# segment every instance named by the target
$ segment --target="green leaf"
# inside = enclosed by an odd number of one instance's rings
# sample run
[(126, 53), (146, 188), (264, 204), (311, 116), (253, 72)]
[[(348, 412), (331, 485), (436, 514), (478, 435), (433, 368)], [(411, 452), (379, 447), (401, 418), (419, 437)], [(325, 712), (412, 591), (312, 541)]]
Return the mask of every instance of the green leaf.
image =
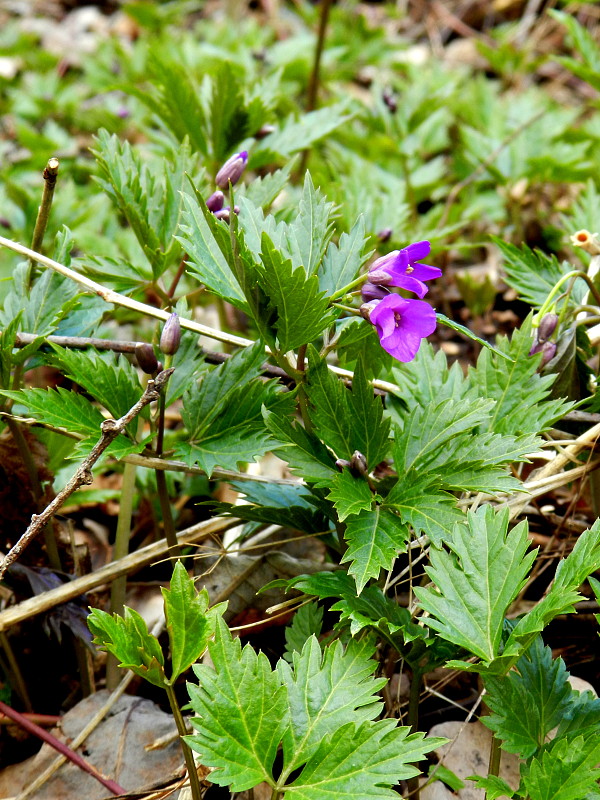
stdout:
[(313, 275), (318, 269), (332, 234), (333, 224), (331, 220), (333, 204), (326, 201), (319, 191), (315, 189), (309, 171), (305, 175), (304, 185), (298, 206), (297, 215), (288, 227), (288, 241), (292, 264), (294, 268), (303, 267), (307, 276)]
[(486, 793), (486, 800), (497, 800), (500, 798), (513, 798), (515, 793), (508, 783), (496, 776), (489, 776), (485, 777), (473, 775), (466, 779), (473, 781), (478, 789), (483, 789)]
[(272, 440), (263, 420), (263, 408), (275, 408), (283, 403), (286, 408), (290, 403), (291, 397), (283, 393), (276, 381), (262, 382), (259, 378), (264, 357), (263, 345), (259, 342), (252, 347), (239, 351), (224, 363), (202, 375), (196, 384), (189, 387), (184, 395), (182, 418), (187, 430), (186, 439), (176, 444), (175, 453), (190, 465), (197, 463), (210, 476), (216, 465), (226, 469), (237, 469), (238, 462), (252, 461), (271, 448)]
[(436, 587), (414, 587), (420, 606), (431, 615), (427, 623), (444, 638), (466, 649), (486, 662), (490, 662), (498, 655), (505, 613), (511, 603), (523, 587), (537, 551), (526, 553), (529, 545), (526, 522), (521, 523), (508, 532), (508, 508), (495, 514), (491, 506), (483, 506), (475, 513), (468, 513), (468, 526), (456, 525), (451, 540), (447, 542), (449, 550), (431, 549), (431, 566), (425, 569)]
[(349, 233), (342, 233), (338, 244), (330, 242), (318, 272), (320, 288), (330, 296), (347, 285), (354, 279), (369, 256), (369, 252), (365, 253), (365, 246), (369, 240), (366, 235), (364, 218), (361, 214)]
[(596, 734), (586, 739), (583, 736), (556, 740), (550, 744), (540, 756), (534, 758), (522, 771), (522, 784), (530, 800), (581, 800), (597, 788), (600, 772), (598, 765), (600, 761), (600, 743)]
[(284, 188), (288, 182), (290, 174), (296, 160), (292, 158), (283, 168), (263, 176), (256, 177), (236, 192), (236, 200), (242, 205), (240, 201), (247, 200), (252, 206), (265, 208), (271, 205)]
[(478, 336), (469, 328), (449, 318), (440, 312), (436, 312), (436, 317), (437, 321), (453, 330), (460, 332), (468, 338), (476, 342), (485, 349), (497, 354), (503, 359), (510, 360), (510, 357), (503, 353), (498, 352), (488, 341)]
[(285, 628), (285, 637), (286, 645), (283, 657), (288, 663), (292, 663), (294, 652), (300, 653), (303, 649), (308, 639), (313, 635), (317, 637), (321, 634), (323, 615), (323, 609), (316, 602), (309, 602), (297, 609), (290, 625)]
[(244, 295), (215, 236), (215, 230), (219, 225), (228, 236), (228, 228), (224, 223), (216, 219), (197, 198), (183, 194), (184, 208), (183, 216), (184, 224), (180, 225), (181, 236), (177, 238), (182, 244), (190, 258), (188, 265), (192, 271), (206, 287), (216, 294), (244, 311), (248, 310)]
[(450, 538), (455, 524), (466, 520), (464, 512), (456, 507), (457, 499), (451, 494), (437, 488), (437, 476), (425, 475), (419, 476), (417, 470), (410, 470), (401, 477), (384, 500), (384, 507), (393, 509), (400, 517), (403, 522), (411, 526), (417, 536), (424, 532), (437, 547)]
[(212, 78), (210, 105), (208, 110), (213, 158), (218, 162), (222, 162), (231, 155), (234, 147), (249, 134), (254, 133), (248, 128), (249, 116), (244, 104), (244, 100), (242, 88), (244, 75), (240, 76), (239, 66), (229, 61), (221, 61), (216, 64), (215, 74)]
[(323, 738), (330, 732), (349, 722), (359, 723), (373, 719), (379, 714), (382, 703), (376, 693), (385, 685), (386, 679), (374, 679), (372, 675), (376, 665), (372, 658), (372, 646), (365, 640), (358, 642), (351, 640), (345, 650), (339, 641), (322, 650), (315, 636), (311, 636), (303, 647), (302, 652), (293, 654), (293, 668), (283, 660), (278, 661), (277, 670), (281, 681), (287, 688), (290, 725), (283, 737), (284, 772), (288, 775), (312, 758)]
[(345, 538), (348, 543), (348, 548), (342, 558), (340, 563), (351, 562), (348, 572), (355, 577), (358, 595), (371, 578), (378, 578), (381, 569), (390, 570), (398, 553), (404, 551), (409, 534), (407, 527), (390, 511), (377, 507), (372, 511), (363, 511), (349, 519), (346, 524)]
[(65, 375), (75, 382), (91, 395), (116, 418), (123, 416), (139, 399), (143, 391), (136, 370), (126, 359), (117, 357), (112, 354), (101, 354), (95, 350), (77, 351), (52, 345), (54, 355), (50, 357), (51, 363), (63, 371)]
[(481, 718), (483, 723), (501, 740), (503, 749), (527, 759), (544, 745), (548, 733), (559, 724), (570, 703), (572, 690), (568, 681), (568, 673), (562, 658), (553, 659), (551, 649), (543, 645), (542, 638), (538, 637), (516, 664), (515, 669), (502, 678), (485, 678), (486, 702), (492, 713)]
[(349, 121), (351, 116), (348, 112), (348, 104), (344, 102), (303, 114), (297, 121), (288, 119), (282, 128), (272, 133), (253, 150), (253, 162), (260, 166), (272, 162), (272, 153), (284, 157), (305, 149)]
[(322, 740), (318, 748), (299, 776), (285, 791), (285, 800), (396, 800), (398, 794), (390, 788), (401, 780), (418, 775), (420, 771), (412, 764), (424, 758), (425, 754), (446, 741), (438, 739), (425, 739), (423, 733), (408, 734), (411, 729), (396, 727), (394, 720), (382, 720), (378, 722), (366, 722), (359, 726), (349, 723)]
[(275, 247), (267, 234), (263, 232), (261, 240), (261, 253), (262, 267), (259, 280), (261, 287), (277, 312), (275, 324), (280, 350), (286, 352), (313, 341), (332, 323), (335, 317), (334, 312), (330, 309), (327, 296), (319, 290), (319, 281), (315, 275), (307, 276), (304, 267), (294, 268), (291, 260), (285, 258)]
[(4, 391), (0, 392), (4, 396), (9, 397), (18, 403), (24, 405), (37, 420), (51, 426), (86, 435), (94, 435), (99, 439), (101, 432), (101, 425), (104, 419), (100, 411), (83, 395), (59, 387), (55, 389), (40, 389), (36, 388), (16, 391)]
[(202, 763), (215, 769), (209, 777), (212, 782), (222, 786), (229, 786), (231, 791), (243, 791), (265, 781), (273, 786), (272, 769), (278, 748), (289, 722), (285, 688), (281, 686), (278, 674), (272, 671), (267, 657), (263, 653), (257, 654), (249, 644), (242, 649), (238, 638), (233, 640), (225, 623), (218, 618), (215, 641), (208, 645), (214, 668), (204, 665), (194, 665), (194, 671), (199, 680), (199, 686), (189, 685), (191, 705), (197, 716), (191, 719), (196, 733), (185, 738), (189, 745), (201, 755)]
[(219, 610), (223, 611), (223, 603), (220, 609), (216, 607), (209, 609), (209, 598), (206, 589), (196, 592), (194, 581), (189, 575), (182, 562), (178, 561), (175, 565), (169, 589), (161, 588), (164, 602), (166, 625), (169, 637), (172, 668), (171, 677), (169, 683), (173, 684), (205, 651), (209, 640), (214, 633), (215, 621)]
[(154, 685), (165, 688), (166, 678), (164, 672), (164, 657), (158, 641), (148, 630), (146, 623), (139, 613), (125, 606), (123, 617), (108, 614), (97, 608), (92, 608), (86, 622), (94, 637), (94, 643), (103, 650), (112, 653), (120, 663), (119, 666), (132, 670), (136, 674)]
[(370, 510), (375, 498), (368, 484), (364, 479), (354, 477), (348, 469), (344, 469), (341, 473), (335, 476), (332, 487), (327, 497), (334, 503), (340, 521), (344, 520), (349, 516), (364, 510)]
[[(504, 256), (504, 267), (506, 274), (506, 282), (519, 293), (520, 297), (535, 307), (541, 307), (555, 285), (561, 278), (565, 274), (573, 269), (571, 265), (564, 260), (561, 265), (554, 255), (550, 256), (538, 250), (533, 251), (526, 244), (519, 247), (503, 241), (496, 237), (491, 237)], [(581, 280), (577, 280), (575, 284), (571, 296), (570, 303), (578, 304), (587, 291), (586, 284)]]
[(307, 393), (309, 400), (309, 415), (321, 439), (341, 458), (350, 460), (356, 450), (365, 456), (370, 471), (385, 458), (388, 449), (389, 421), (384, 419), (381, 398), (375, 397), (371, 386), (366, 379), (364, 366), (359, 364), (354, 374), (351, 389), (346, 388), (342, 381), (330, 371), (325, 360), (319, 358), (315, 350), (310, 347)]
[(299, 424), (293, 424), (291, 420), (277, 413), (267, 411), (264, 415), (266, 428), (276, 440), (282, 443), (281, 447), (273, 446), (274, 452), (281, 458), (287, 461), (291, 470), (310, 483), (323, 483), (327, 486), (335, 477), (338, 472), (334, 459), (329, 451), (317, 437), (310, 434)]

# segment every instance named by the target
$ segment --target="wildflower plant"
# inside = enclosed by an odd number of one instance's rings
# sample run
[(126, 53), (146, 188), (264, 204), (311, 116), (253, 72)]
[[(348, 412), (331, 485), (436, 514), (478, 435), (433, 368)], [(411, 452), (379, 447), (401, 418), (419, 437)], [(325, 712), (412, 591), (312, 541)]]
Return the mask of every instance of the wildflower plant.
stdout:
[[(127, 552), (136, 486), (149, 485), (175, 566), (170, 588), (163, 591), (170, 657), (133, 609), (123, 611), (124, 586), (112, 594), (113, 615), (94, 608), (88, 621), (96, 642), (118, 662), (166, 691), (183, 739), (189, 774), (196, 773), (191, 750), (209, 771), (208, 780), (238, 793), (266, 782), (274, 800), (393, 798), (402, 780), (416, 796), (420, 761), (441, 742), (420, 732), (418, 701), (427, 674), (440, 666), (479, 674), (489, 697), (486, 725), (494, 732), (489, 774), (477, 782), (493, 798), (591, 797), (598, 780), (598, 701), (568, 688), (565, 664), (545, 647), (540, 635), (556, 616), (573, 613), (584, 582), (600, 565), (600, 526), (592, 525), (563, 559), (545, 596), (515, 620), (512, 613), (536, 570), (526, 520), (516, 521), (530, 493), (541, 495), (547, 484), (524, 480), (523, 465), (538, 457), (546, 434), (588, 393), (590, 410), (598, 411), (598, 397), (586, 383), (591, 342), (586, 333), (600, 315), (596, 278), (597, 241), (581, 227), (573, 242), (591, 261), (574, 265), (498, 237), (508, 283), (534, 311), (512, 335), (487, 342), (436, 309), (449, 278), (437, 267), (440, 244), (466, 221), (499, 220), (506, 211), (497, 187), (557, 166), (552, 156), (540, 160), (537, 137), (581, 155), (568, 135), (571, 116), (556, 118), (552, 137), (541, 119), (548, 102), (535, 93), (536, 114), (526, 146), (520, 151), (507, 101), (492, 87), (431, 71), (419, 79), (407, 66), (406, 115), (389, 91), (378, 109), (343, 100), (297, 115), (285, 100), (291, 84), (310, 77), (296, 59), (304, 39), (278, 44), (278, 66), (247, 64), (233, 41), (218, 60), (219, 35), (199, 46), (190, 39), (173, 55), (155, 58), (156, 46), (136, 42), (122, 89), (141, 114), (142, 144), (123, 143), (112, 129), (98, 132), (92, 150), (96, 161), (93, 201), (104, 233), (61, 229), (47, 258), (1, 236), (0, 243), (29, 259), (15, 267), (0, 315), (0, 399), (8, 427), (27, 455), (20, 418), (38, 423), (57, 468), (89, 456), (111, 417), (127, 421), (91, 468), (124, 465), (116, 550)], [(184, 472), (202, 475), (213, 514), (245, 523), (237, 546), (266, 524), (321, 540), (328, 566), (275, 584), (303, 594), (286, 636), (287, 650), (277, 664), (231, 636), (224, 607), (194, 588), (174, 496), (190, 483)], [(389, 667), (398, 653), (412, 676), (406, 723), (381, 718), (382, 661)], [(440, 325), (450, 326), (482, 347), (466, 373), (428, 340)], [(471, 203), (452, 196), (442, 157), (455, 122), (446, 101), (450, 93), (463, 106), (455, 168), (456, 183), (473, 188)], [(26, 367), (51, 365), (80, 389), (30, 387), (22, 380)], [(273, 452), (287, 464), (285, 481), (254, 481), (245, 468)], [(521, 757), (520, 785), (511, 788), (497, 777), (500, 747)], [(133, 325), (137, 342), (108, 340), (101, 321), (109, 309), (112, 323)], [(225, 478), (246, 498), (242, 505), (214, 499), (211, 488)], [(192, 727), (188, 728), (175, 699), (175, 683), (187, 675)], [(337, 617), (333, 638), (320, 642), (323, 600)], [(488, 161), (505, 133), (515, 166)], [(156, 407), (136, 406), (150, 379), (161, 385)], [(371, 148), (380, 135), (393, 141), (383, 170)], [(411, 577), (408, 606), (399, 605), (393, 590), (407, 572)], [(599, 204), (596, 189), (589, 186), (572, 219)], [(220, 353), (198, 347), (199, 334), (225, 345)], [(568, 462), (573, 471), (587, 468), (577, 451)], [(312, 150), (309, 170), (303, 153), (320, 141), (327, 155)], [(421, 585), (413, 576), (414, 558), (424, 563)], [(209, 324), (205, 307), (216, 308), (220, 325)], [(582, 162), (576, 176), (584, 180), (592, 169)], [(419, 216), (418, 207), (432, 196), (432, 208)], [(410, 149), (414, 137), (423, 137), (423, 149)], [(578, 795), (566, 791), (576, 773)], [(340, 180), (327, 180), (329, 162)], [(200, 798), (197, 775), (191, 789)]]

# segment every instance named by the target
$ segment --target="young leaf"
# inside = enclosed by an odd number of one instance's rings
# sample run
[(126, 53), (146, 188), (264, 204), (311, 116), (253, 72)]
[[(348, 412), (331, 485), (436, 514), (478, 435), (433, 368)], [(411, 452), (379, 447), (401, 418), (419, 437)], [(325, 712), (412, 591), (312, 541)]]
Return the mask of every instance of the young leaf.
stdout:
[(313, 601), (300, 607), (295, 613), (291, 623), (285, 630), (285, 635), (286, 645), (283, 657), (288, 663), (292, 663), (294, 653), (300, 653), (303, 649), (308, 639), (313, 635), (317, 637), (321, 634), (323, 615), (323, 608)]
[(120, 663), (121, 667), (130, 669), (136, 674), (155, 685), (164, 688), (166, 683), (164, 671), (164, 657), (158, 641), (148, 630), (146, 623), (139, 613), (125, 606), (123, 618), (116, 614), (111, 615), (97, 608), (92, 608), (87, 619), (88, 626), (94, 637), (94, 643), (102, 649), (113, 654)]
[(340, 561), (344, 563), (350, 561), (349, 573), (355, 577), (358, 595), (371, 578), (378, 578), (381, 569), (390, 569), (398, 553), (404, 550), (409, 536), (408, 528), (393, 513), (377, 506), (373, 511), (363, 511), (349, 519), (346, 524), (345, 538), (348, 543), (348, 549)]
[(164, 601), (166, 625), (169, 636), (172, 670), (170, 681), (171, 685), (203, 654), (214, 631), (215, 621), (218, 614), (223, 609), (223, 605), (209, 609), (209, 598), (206, 589), (197, 593), (193, 580), (179, 560), (175, 565), (169, 589), (161, 588)]
[(515, 665), (516, 671), (512, 671), (502, 678), (485, 678), (486, 703), (493, 713), (480, 719), (502, 741), (504, 750), (519, 755), (526, 760), (544, 745), (548, 733), (559, 724), (570, 704), (572, 691), (564, 661), (560, 658), (553, 659), (551, 649), (543, 645), (543, 640), (539, 636)]
[(338, 244), (330, 242), (318, 272), (319, 282), (321, 290), (331, 295), (350, 283), (356, 276), (370, 254), (364, 252), (365, 246), (369, 240), (365, 233), (365, 225), (363, 216), (361, 214), (349, 233), (342, 233)]
[(325, 361), (319, 358), (315, 350), (310, 347), (307, 393), (310, 402), (309, 414), (321, 439), (341, 458), (351, 459), (356, 450), (365, 456), (369, 471), (385, 458), (388, 449), (389, 421), (383, 418), (383, 407), (380, 398), (374, 396), (372, 388), (366, 379), (364, 367), (362, 363), (357, 366), (353, 379), (351, 389), (347, 389), (339, 379), (330, 372)]
[(304, 185), (298, 206), (298, 214), (290, 224), (288, 230), (288, 241), (292, 264), (295, 269), (302, 266), (307, 276), (313, 275), (317, 270), (321, 262), (331, 236), (333, 226), (331, 220), (333, 204), (326, 201), (317, 189), (316, 191), (308, 170), (305, 175)]
[(62, 428), (70, 432), (81, 433), (87, 436), (100, 436), (102, 423), (104, 418), (99, 409), (95, 406), (83, 395), (59, 387), (55, 389), (42, 389), (34, 388), (25, 390), (0, 392), (3, 396), (10, 397), (16, 402), (25, 406), (31, 415), (41, 422), (53, 427)]
[(191, 270), (208, 289), (244, 311), (249, 310), (243, 293), (218, 242), (213, 229), (225, 224), (214, 218), (202, 201), (188, 194), (184, 194), (184, 211), (183, 216), (184, 224), (180, 225), (181, 236), (177, 237), (190, 257), (188, 264)]
[(278, 313), (275, 325), (280, 350), (286, 352), (313, 341), (332, 323), (335, 317), (334, 312), (330, 309), (327, 296), (319, 290), (318, 278), (314, 275), (308, 277), (303, 267), (294, 268), (291, 260), (285, 258), (275, 247), (267, 235), (263, 232), (261, 240), (261, 253), (262, 267), (259, 280), (261, 287)]
[(354, 477), (349, 469), (345, 469), (335, 476), (331, 490), (327, 496), (334, 504), (338, 513), (339, 520), (343, 521), (349, 516), (371, 508), (375, 498), (367, 482), (363, 479)]
[(478, 789), (486, 791), (486, 800), (496, 800), (514, 797), (515, 793), (508, 783), (496, 776), (489, 776), (485, 777), (473, 775), (466, 779), (473, 781)]
[(366, 722), (359, 726), (349, 723), (321, 741), (318, 748), (295, 781), (285, 789), (285, 800), (322, 800), (329, 797), (338, 800), (395, 800), (398, 794), (390, 789), (401, 780), (416, 776), (420, 771), (412, 764), (424, 758), (425, 754), (446, 741), (442, 739), (425, 738), (423, 733), (408, 734), (411, 729), (396, 727), (394, 720), (382, 720), (377, 722)]
[(200, 754), (204, 765), (217, 768), (209, 775), (212, 782), (222, 786), (229, 786), (232, 791), (244, 791), (265, 780), (273, 787), (272, 768), (279, 745), (289, 722), (285, 689), (280, 683), (278, 675), (272, 671), (268, 660), (264, 654), (257, 654), (249, 644), (242, 651), (239, 639), (233, 640), (225, 623), (218, 618), (215, 641), (208, 645), (214, 669), (206, 665), (195, 665), (194, 670), (199, 680), (199, 687), (189, 683), (191, 705), (197, 716), (191, 720), (196, 733), (185, 738), (189, 745)]
[(444, 638), (466, 649), (486, 662), (491, 662), (498, 654), (506, 610), (522, 588), (537, 552), (526, 553), (529, 545), (526, 522), (521, 523), (507, 533), (508, 523), (508, 508), (495, 514), (491, 506), (483, 506), (475, 513), (468, 513), (468, 526), (456, 525), (451, 540), (447, 543), (450, 550), (431, 549), (431, 566), (425, 570), (436, 587), (415, 587), (414, 591), (421, 606), (431, 615), (427, 623)]
[(386, 684), (385, 679), (376, 679), (372, 676), (375, 666), (372, 656), (372, 648), (366, 639), (359, 642), (351, 640), (345, 650), (339, 640), (322, 651), (316, 637), (310, 636), (301, 653), (293, 653), (293, 668), (283, 660), (278, 661), (277, 670), (281, 681), (287, 688), (290, 724), (283, 737), (284, 773), (288, 775), (311, 759), (325, 735), (349, 722), (359, 723), (374, 719), (379, 713), (382, 703), (376, 693)]
[(540, 756), (535, 757), (522, 771), (522, 783), (527, 796), (532, 800), (581, 800), (597, 789), (600, 772), (598, 765), (600, 761), (600, 742), (596, 734), (586, 739), (582, 736), (559, 739), (551, 743)]

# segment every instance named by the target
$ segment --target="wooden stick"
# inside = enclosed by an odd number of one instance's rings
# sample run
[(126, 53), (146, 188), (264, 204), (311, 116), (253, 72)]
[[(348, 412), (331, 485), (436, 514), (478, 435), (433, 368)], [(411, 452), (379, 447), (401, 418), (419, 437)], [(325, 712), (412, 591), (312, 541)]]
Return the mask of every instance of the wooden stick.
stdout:
[[(0, 630), (6, 630), (12, 626), (75, 598), (99, 586), (109, 583), (116, 577), (136, 571), (148, 564), (168, 556), (169, 549), (164, 539), (136, 551), (89, 574), (75, 579), (58, 587), (23, 601), (0, 612)], [(232, 520), (228, 518), (216, 518), (199, 523), (178, 533), (178, 542), (183, 545), (196, 542), (212, 535), (222, 532), (232, 525)]]

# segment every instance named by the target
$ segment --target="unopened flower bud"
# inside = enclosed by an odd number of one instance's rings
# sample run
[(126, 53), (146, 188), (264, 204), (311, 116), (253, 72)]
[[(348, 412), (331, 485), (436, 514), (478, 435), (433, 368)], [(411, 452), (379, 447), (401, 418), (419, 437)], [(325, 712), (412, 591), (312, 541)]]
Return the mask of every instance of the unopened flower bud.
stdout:
[(11, 225), (10, 221), (6, 218), (2, 217), (0, 217), (0, 226), (6, 229), (10, 229)]
[(357, 476), (364, 477), (368, 474), (367, 466), (367, 462), (365, 457), (360, 451), (356, 450), (353, 454), (350, 463), (350, 468), (351, 472)]
[(544, 343), (551, 337), (555, 330), (559, 319), (558, 315), (553, 313), (549, 313), (544, 315), (544, 316), (540, 322), (537, 333), (537, 338), (540, 343)]
[(207, 207), (212, 213), (220, 211), (223, 207), (224, 203), (224, 195), (222, 191), (218, 190), (207, 199), (206, 203)]
[(381, 300), (373, 300), (366, 303), (364, 303), (360, 306), (359, 311), (362, 317), (368, 321), (370, 321), (370, 316), (371, 312), (378, 304)]
[(159, 345), (161, 352), (166, 355), (171, 356), (175, 354), (179, 348), (181, 337), (181, 327), (178, 314), (174, 311), (165, 323), (162, 332)]
[(555, 342), (545, 341), (541, 346), (542, 355), (542, 359), (540, 363), (540, 369), (542, 368), (552, 360), (556, 354), (557, 346)]
[(158, 372), (158, 362), (153, 348), (150, 344), (138, 342), (135, 348), (135, 354), (138, 365), (143, 372), (149, 375), (152, 375)]
[(378, 239), (382, 242), (388, 242), (391, 237), (393, 232), (391, 228), (388, 227), (381, 230), (377, 235)]
[(392, 275), (383, 269), (377, 268), (369, 271), (368, 275), (370, 283), (375, 285), (386, 286), (390, 284), (393, 278)]
[(397, 100), (395, 94), (391, 88), (387, 87), (383, 90), (382, 97), (383, 101), (388, 108), (391, 113), (395, 113), (397, 110)]
[(233, 185), (239, 180), (246, 166), (248, 158), (247, 150), (242, 152), (235, 154), (226, 161), (217, 173), (215, 180), (216, 185), (221, 189), (227, 189), (230, 183)]
[(228, 224), (230, 220), (230, 207), (226, 207), (219, 210), (214, 213), (214, 215), (217, 219), (225, 221)]
[(335, 464), (337, 468), (340, 472), (343, 472), (344, 468), (350, 468), (351, 466), (351, 462), (345, 459), (337, 459), (335, 463)]
[(389, 292), (384, 286), (378, 285), (368, 282), (363, 284), (361, 291), (361, 295), (363, 302), (367, 303), (373, 300), (379, 300), (386, 296)]
[(275, 131), (275, 126), (269, 124), (265, 124), (254, 134), (254, 138), (258, 140), (264, 139)]

